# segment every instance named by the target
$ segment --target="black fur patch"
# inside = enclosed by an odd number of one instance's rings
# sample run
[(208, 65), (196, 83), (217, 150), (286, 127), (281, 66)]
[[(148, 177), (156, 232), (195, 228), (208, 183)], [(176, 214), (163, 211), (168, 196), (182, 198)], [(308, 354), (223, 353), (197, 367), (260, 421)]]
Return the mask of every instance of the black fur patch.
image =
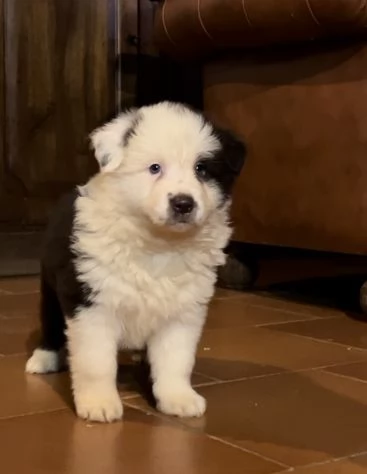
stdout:
[(217, 137), (222, 145), (222, 149), (217, 153), (217, 158), (225, 161), (230, 170), (235, 173), (236, 176), (240, 174), (241, 171), (244, 164), (247, 151), (245, 144), (236, 137), (232, 132), (218, 128), (214, 127), (214, 132)]
[(75, 202), (79, 194), (76, 189), (74, 192), (64, 197), (56, 208), (50, 220), (46, 233), (44, 250), (41, 261), (41, 301), (42, 347), (52, 350), (59, 350), (65, 342), (64, 330), (66, 317), (73, 317), (77, 309), (81, 307), (87, 307), (91, 305), (91, 289), (78, 280), (76, 272), (76, 260), (79, 256), (74, 255), (71, 247), (75, 214)]
[(216, 127), (198, 110), (187, 104), (181, 103), (172, 104), (183, 112), (187, 110), (203, 118), (203, 128), (207, 123), (213, 128), (213, 132), (221, 144), (221, 148), (211, 157), (198, 158), (197, 164), (203, 165), (206, 169), (206, 174), (197, 173), (198, 179), (208, 181), (214, 181), (221, 191), (225, 200), (229, 197), (236, 179), (240, 173), (244, 164), (247, 153), (246, 145), (235, 136), (232, 132)]
[(246, 153), (246, 148), (243, 142), (239, 140), (230, 132), (216, 128), (214, 128), (215, 135), (219, 140), (221, 144), (221, 148), (210, 157), (199, 158), (197, 162), (198, 170), (197, 175), (200, 180), (209, 182), (212, 181), (219, 187), (225, 199), (228, 198), (232, 190), (235, 180), (240, 173), (244, 164)]

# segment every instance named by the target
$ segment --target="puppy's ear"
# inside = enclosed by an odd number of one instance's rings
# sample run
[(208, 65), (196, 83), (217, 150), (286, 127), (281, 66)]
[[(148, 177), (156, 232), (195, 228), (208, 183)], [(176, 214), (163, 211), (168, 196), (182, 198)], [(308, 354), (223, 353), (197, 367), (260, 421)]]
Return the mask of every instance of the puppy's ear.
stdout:
[(241, 141), (233, 134), (229, 131), (218, 128), (214, 128), (215, 134), (218, 138), (221, 144), (222, 148), (221, 153), (220, 152), (222, 158), (226, 163), (231, 172), (232, 172), (236, 175), (239, 175), (241, 171), (244, 164), (247, 153), (246, 145)]
[(91, 144), (96, 158), (102, 172), (109, 172), (114, 170), (120, 165), (123, 160), (126, 146), (127, 146), (129, 138), (135, 133), (135, 129), (138, 123), (139, 117), (136, 108), (121, 114), (116, 118), (99, 128), (93, 131), (90, 136)]

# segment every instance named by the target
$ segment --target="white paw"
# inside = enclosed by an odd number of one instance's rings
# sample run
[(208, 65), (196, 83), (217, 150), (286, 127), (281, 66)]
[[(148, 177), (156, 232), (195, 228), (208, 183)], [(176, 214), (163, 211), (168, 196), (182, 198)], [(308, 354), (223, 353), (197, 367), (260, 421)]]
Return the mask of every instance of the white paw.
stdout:
[(27, 361), (25, 369), (27, 373), (36, 374), (40, 374), (52, 372), (57, 372), (60, 368), (60, 355), (58, 352), (41, 349), (38, 348), (34, 351), (32, 356)]
[(155, 388), (154, 393), (156, 397), (158, 410), (167, 415), (174, 415), (180, 417), (200, 417), (205, 413), (206, 407), (206, 400), (189, 386), (184, 385), (180, 387), (168, 386), (164, 389), (161, 387), (159, 388)]
[(101, 390), (96, 391), (92, 389), (84, 392), (74, 394), (77, 416), (87, 420), (99, 422), (112, 422), (121, 419), (123, 414), (123, 406), (117, 390)]

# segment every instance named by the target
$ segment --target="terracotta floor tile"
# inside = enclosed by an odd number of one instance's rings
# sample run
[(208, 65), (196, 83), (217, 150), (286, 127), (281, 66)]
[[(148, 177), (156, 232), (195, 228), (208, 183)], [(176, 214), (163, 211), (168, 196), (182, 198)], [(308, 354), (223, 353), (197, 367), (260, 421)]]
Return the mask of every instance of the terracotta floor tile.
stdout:
[[(14, 356), (0, 357), (0, 380), (7, 382), (1, 385), (0, 396), (0, 418), (9, 417), (30, 413), (54, 410), (67, 407), (74, 411), (71, 394), (69, 373), (66, 371), (60, 373), (43, 375), (31, 375), (24, 372), (25, 363), (27, 358), (24, 354), (19, 356)], [(141, 372), (138, 367), (131, 365), (121, 365), (119, 366), (118, 387), (121, 397), (124, 398), (139, 394), (147, 395), (147, 380), (144, 373)], [(197, 376), (194, 380), (195, 384), (209, 381), (206, 377)]]
[(0, 293), (4, 292), (10, 294), (21, 294), (34, 293), (39, 292), (39, 277), (15, 277), (13, 278), (0, 278)]
[(199, 386), (205, 384), (211, 383), (217, 380), (201, 374), (195, 373), (193, 373), (192, 378), (192, 382), (193, 386)]
[(240, 298), (231, 298), (219, 299), (215, 298), (210, 304), (208, 318), (206, 324), (206, 328), (223, 328), (239, 326), (250, 326), (268, 324), (273, 324), (292, 321), (307, 320), (314, 317), (312, 314), (303, 314), (288, 312), (281, 309), (274, 309), (267, 307), (259, 306), (251, 304), (252, 300), (251, 295)]
[(0, 393), (0, 418), (17, 416), (29, 413), (60, 409), (71, 405), (70, 387), (68, 373), (52, 374), (45, 376), (41, 376), (25, 374), (24, 370), (26, 358), (22, 356), (0, 358), (0, 380), (2, 381)]
[(251, 328), (233, 327), (235, 328), (205, 330), (199, 346), (196, 370), (200, 373), (223, 380), (228, 380), (277, 373), (292, 370), (300, 370), (337, 364), (367, 360), (367, 351), (363, 351), (346, 347), (330, 344), (279, 332), (268, 328)]
[(310, 315), (308, 316), (323, 318), (336, 317), (344, 314), (342, 310), (326, 306), (314, 305), (309, 303), (294, 301), (289, 298), (284, 298), (268, 292), (249, 292), (247, 295), (248, 302), (251, 302), (251, 304), (275, 310), (280, 310), (303, 315)]
[(36, 315), (23, 316), (13, 316), (5, 317), (0, 314), (0, 354), (7, 355), (20, 354), (30, 352), (37, 344), (39, 340), (39, 323)]
[(15, 354), (24, 353), (33, 349), (38, 339), (39, 315), (39, 293), (15, 294), (4, 294), (0, 293), (0, 354)]
[[(271, 474), (295, 466), (294, 474), (367, 474), (367, 457), (356, 455), (367, 450), (367, 325), (347, 318), (342, 311), (280, 299), (266, 293), (249, 293), (218, 290), (211, 306), (209, 318), (199, 349), (193, 383), (208, 398), (208, 414), (201, 419), (180, 420), (159, 415), (148, 405), (149, 387), (147, 369), (133, 362), (127, 354), (120, 355), (118, 387), (125, 406), (125, 422), (106, 426), (83, 423), (74, 416), (68, 372), (39, 377), (24, 374), (25, 356), (13, 355), (29, 351), (35, 344), (38, 325), (38, 278), (0, 280), (0, 379), (3, 383), (0, 392), (0, 464), (4, 472), (37, 474), (42, 472), (59, 473), (130, 472), (163, 473)], [(223, 382), (219, 380), (244, 379), (238, 382)], [(139, 407), (138, 411), (127, 407)]]
[(123, 422), (106, 425), (92, 425), (81, 421), (68, 411), (57, 412), (0, 421), (1, 466), (4, 472), (33, 474), (46, 473), (58, 473), (79, 474), (85, 472), (89, 474), (113, 473), (186, 474), (190, 473), (211, 474), (222, 474), (226, 472), (233, 474), (268, 474), (279, 471), (279, 466), (255, 456), (226, 445), (153, 416), (148, 416), (136, 410), (126, 409)]
[(219, 288), (217, 288), (215, 294), (214, 298), (218, 299), (237, 298), (242, 298), (242, 297), (247, 294), (245, 292), (230, 290)]
[(324, 369), (324, 371), (333, 373), (348, 377), (354, 378), (362, 381), (367, 382), (367, 362), (358, 362), (356, 363), (339, 365), (332, 367)]
[(349, 317), (345, 316), (339, 318), (312, 320), (314, 321), (304, 321), (271, 326), (273, 330), (310, 337), (317, 339), (334, 342), (364, 349), (367, 349), (367, 323), (365, 322), (357, 321)]
[(308, 466), (299, 468), (292, 470), (292, 474), (367, 474), (367, 455), (362, 455), (337, 461), (330, 462), (320, 465)]
[[(6, 381), (0, 391), (0, 418), (58, 409), (68, 406), (73, 410), (73, 405), (70, 390), (70, 381), (68, 372), (44, 375), (31, 375), (23, 373), (27, 356), (25, 355), (0, 357), (0, 380)], [(118, 382), (118, 388), (122, 398), (130, 397), (134, 395), (141, 394), (146, 397), (150, 395), (150, 386), (148, 376), (135, 364), (123, 364), (122, 360), (119, 367)], [(193, 382), (195, 386), (213, 382), (212, 379), (199, 374), (193, 374)]]
[[(267, 457), (290, 466), (296, 466), (325, 461), (367, 451), (367, 384), (317, 371), (308, 371), (220, 384), (199, 388), (199, 392), (207, 398), (208, 410), (204, 418), (196, 419), (175, 419), (180, 423)], [(128, 402), (141, 407), (146, 407), (145, 402), (135, 399)]]
[(0, 293), (0, 317), (11, 317), (9, 316), (19, 317), (30, 316), (38, 314), (39, 300), (39, 293), (32, 293), (20, 295), (10, 294), (4, 294)]

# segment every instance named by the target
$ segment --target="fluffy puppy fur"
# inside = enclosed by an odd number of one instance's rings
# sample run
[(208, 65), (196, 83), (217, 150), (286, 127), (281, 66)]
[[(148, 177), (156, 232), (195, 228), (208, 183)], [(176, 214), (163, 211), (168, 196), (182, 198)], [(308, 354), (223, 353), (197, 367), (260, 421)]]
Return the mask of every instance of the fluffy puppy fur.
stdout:
[(123, 407), (116, 387), (117, 353), (120, 349), (138, 350), (147, 349), (157, 407), (164, 413), (179, 416), (200, 416), (205, 412), (206, 401), (191, 388), (190, 377), (194, 365), (196, 348), (205, 321), (208, 303), (213, 294), (217, 267), (225, 262), (224, 250), (231, 233), (228, 218), (231, 188), (243, 165), (245, 154), (244, 145), (227, 132), (217, 129), (200, 114), (180, 104), (165, 102), (124, 113), (92, 134), (91, 139), (100, 170), (88, 183), (64, 198), (53, 215), (47, 233), (45, 250), (42, 261), (41, 302), (42, 341), (26, 364), (26, 372), (43, 373), (60, 370), (64, 347), (68, 351), (74, 399), (77, 413), (82, 418), (97, 421), (113, 421), (122, 417)]

